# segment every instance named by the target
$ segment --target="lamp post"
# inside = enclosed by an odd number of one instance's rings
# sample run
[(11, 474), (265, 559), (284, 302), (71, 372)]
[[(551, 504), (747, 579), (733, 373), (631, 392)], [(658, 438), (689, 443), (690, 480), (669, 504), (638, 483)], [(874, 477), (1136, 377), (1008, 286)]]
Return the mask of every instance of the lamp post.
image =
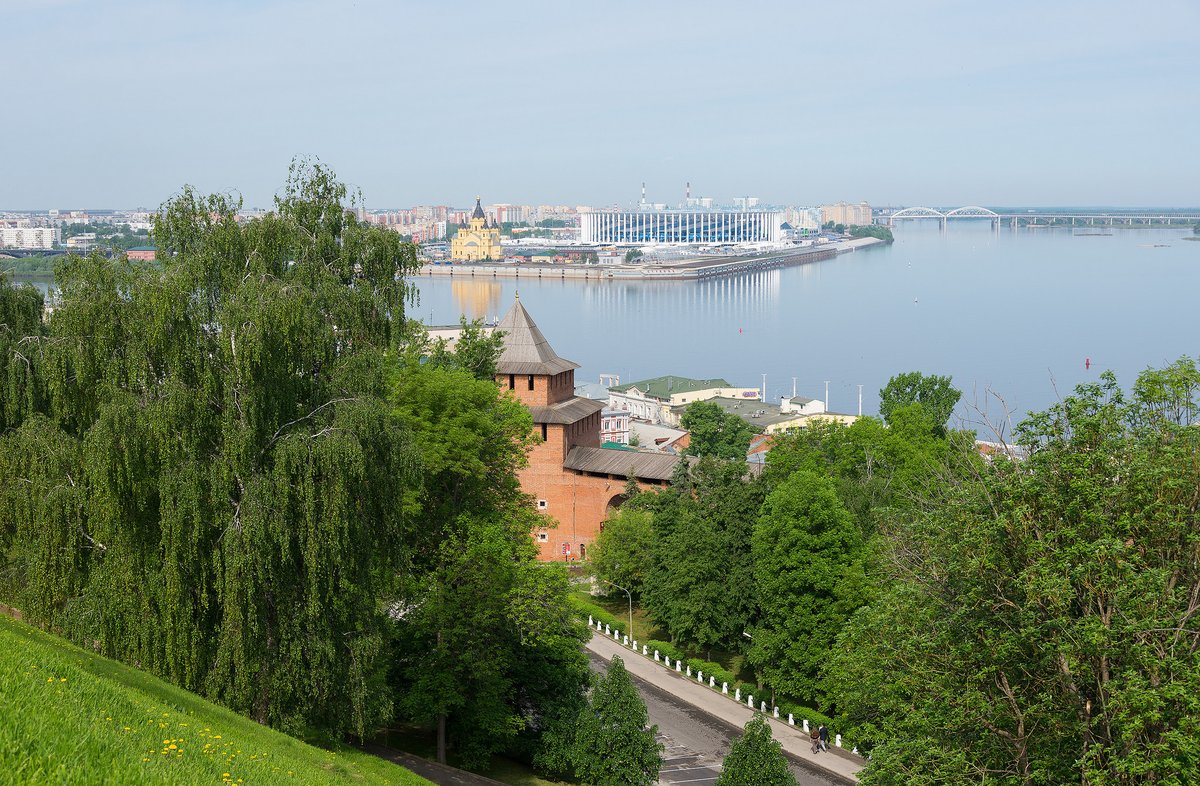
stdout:
[(629, 626), (628, 633), (631, 644), (634, 640), (634, 636), (632, 628), (632, 597), (630, 591), (608, 580), (600, 579), (601, 581), (614, 587), (626, 593), (627, 595), (629, 606)]

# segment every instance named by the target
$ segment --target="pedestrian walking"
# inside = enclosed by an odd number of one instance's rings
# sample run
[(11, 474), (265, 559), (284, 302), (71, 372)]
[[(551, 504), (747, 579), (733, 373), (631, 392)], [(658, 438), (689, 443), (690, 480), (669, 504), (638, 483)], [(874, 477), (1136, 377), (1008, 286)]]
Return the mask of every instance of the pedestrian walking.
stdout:
[(818, 743), (820, 750), (828, 751), (828, 746), (829, 734), (828, 729), (823, 722), (819, 727), (818, 732)]
[(811, 731), (810, 734), (812, 744), (811, 749), (813, 754), (818, 753), (820, 742), (818, 729), (814, 727)]

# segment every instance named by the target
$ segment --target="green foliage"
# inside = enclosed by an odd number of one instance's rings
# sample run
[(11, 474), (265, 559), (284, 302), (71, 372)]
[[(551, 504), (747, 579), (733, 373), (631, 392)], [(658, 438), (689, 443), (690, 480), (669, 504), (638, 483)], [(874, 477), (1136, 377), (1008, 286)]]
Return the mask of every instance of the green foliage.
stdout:
[(853, 225), (848, 228), (848, 234), (852, 237), (858, 238), (867, 237), (877, 238), (889, 242), (894, 242), (894, 237), (891, 229), (887, 226), (875, 224), (869, 225)]
[(714, 786), (796, 786), (797, 781), (782, 750), (780, 743), (772, 738), (769, 726), (762, 715), (755, 715), (745, 726), (743, 734), (732, 742), (729, 754), (725, 757), (720, 775)]
[(0, 275), (6, 275), (27, 276), (39, 278), (47, 278), (52, 276), (55, 266), (66, 254), (51, 253), (12, 258), (0, 258)]
[[(33, 375), (28, 356), (36, 342), (45, 332), (41, 320), (44, 300), (39, 290), (30, 285), (13, 286), (4, 274), (0, 274), (0, 434), (21, 422), (23, 414), (38, 407), (42, 393)], [(4, 544), (0, 530), (0, 554)]]
[(947, 376), (927, 375), (917, 372), (906, 372), (892, 377), (884, 388), (880, 390), (880, 414), (890, 426), (900, 410), (911, 405), (919, 405), (921, 412), (928, 420), (938, 435), (945, 433), (945, 426), (962, 394), (952, 386), (951, 378)]
[(486, 332), (481, 320), (468, 321), (465, 317), (460, 317), (460, 335), (452, 347), (444, 338), (431, 342), (423, 327), (417, 323), (409, 323), (410, 334), (407, 351), (410, 358), (421, 359), (436, 367), (462, 370), (479, 380), (493, 380), (496, 373), (496, 362), (503, 349), (503, 331)]
[(650, 560), (652, 552), (653, 527), (651, 514), (647, 511), (629, 508), (617, 510), (605, 523), (590, 553), (591, 565), (598, 579), (610, 582), (626, 589), (636, 598), (640, 596), (650, 570)]
[(748, 476), (745, 463), (702, 459), (693, 469), (681, 475), (671, 489), (663, 493), (639, 495), (636, 505), (653, 512), (654, 550), (649, 573), (643, 589), (644, 603), (658, 624), (666, 628), (675, 642), (687, 642), (705, 650), (718, 646), (737, 650), (755, 605), (750, 538), (766, 490), (763, 482)]
[(574, 760), (576, 774), (582, 782), (596, 786), (651, 786), (657, 781), (662, 762), (663, 746), (656, 741), (657, 726), (649, 726), (646, 708), (623, 665), (621, 658), (614, 656), (605, 674), (596, 677), (586, 705), (580, 712), (577, 722)]
[(631, 249), (626, 252), (624, 259), (626, 263), (631, 263), (642, 259), (644, 255), (640, 249)]
[(627, 618), (620, 618), (599, 605), (586, 600), (577, 593), (570, 595), (570, 604), (581, 617), (590, 616), (595, 620), (616, 630), (620, 630), (627, 633), (624, 628), (628, 626)]
[(774, 488), (766, 500), (753, 536), (754, 568), (759, 609), (749, 656), (767, 683), (784, 694), (812, 704), (821, 699), (817, 675), (845, 619), (861, 605), (866, 595), (861, 533), (839, 499), (831, 479), (802, 469)]
[(714, 457), (733, 460), (744, 460), (751, 441), (757, 430), (737, 415), (725, 412), (719, 405), (708, 401), (697, 401), (688, 405), (680, 419), (680, 426), (691, 433), (690, 443), (685, 453), (689, 455)]
[(1197, 533), (1200, 433), (1190, 422), (1193, 364), (1186, 358), (1166, 370), (1143, 373), (1128, 401), (1110, 373), (1022, 424), (1019, 434), (1032, 455), (1018, 465), (1002, 459), (942, 487), (936, 503), (888, 522), (880, 595), (849, 622), (831, 663), (828, 682), (844, 720), (875, 745), (863, 784), (977, 783), (982, 771), (996, 784), (1069, 783), (1192, 783), (1200, 779), (1200, 678), (1193, 621), (1200, 589), (1200, 537)]
[(411, 577), (400, 585), (393, 607), (401, 610), (404, 623), (396, 629), (392, 649), (394, 690), (403, 695), (400, 710), (406, 720), (437, 724), (443, 744), (452, 743), (464, 765), (480, 766), (499, 750), (515, 750), (551, 771), (561, 770), (571, 744), (571, 729), (587, 679), (586, 659), (579, 648), (586, 635), (567, 605), (568, 581), (561, 565), (538, 566), (530, 533), (537, 520), (515, 477), (533, 437), (529, 411), (499, 390), (489, 376), (481, 379), (468, 367), (495, 362), (495, 346), (487, 337), (477, 338), (483, 349), (462, 355), (435, 351), (432, 362), (422, 363), (423, 351), (410, 347), (390, 381), (393, 405), (421, 453), (423, 480), (405, 502), (418, 513), (423, 527), (413, 535)]
[(662, 656), (670, 657), (673, 661), (684, 658), (684, 652), (672, 643), (654, 640), (650, 640), (645, 643), (651, 653), (655, 650), (659, 651)]
[(276, 784), (303, 782), (318, 784), (428, 784), (424, 779), (377, 757), (337, 743), (326, 751), (276, 732), (141, 671), (101, 657), (6, 617), (0, 617), (0, 754), (0, 782), (16, 784), (48, 783), (76, 785), (106, 783), (164, 784), (237, 782)]

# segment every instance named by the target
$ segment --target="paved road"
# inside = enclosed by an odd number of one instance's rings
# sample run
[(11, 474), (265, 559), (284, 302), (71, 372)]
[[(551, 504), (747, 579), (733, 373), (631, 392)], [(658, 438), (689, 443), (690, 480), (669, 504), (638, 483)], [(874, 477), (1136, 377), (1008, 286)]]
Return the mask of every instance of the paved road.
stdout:
[[(643, 679), (634, 671), (633, 654), (626, 650), (622, 656), (632, 678), (646, 704), (650, 723), (659, 726), (659, 740), (665, 745), (664, 760), (659, 782), (664, 786), (712, 786), (718, 776), (722, 760), (729, 751), (731, 742), (741, 731), (740, 727), (718, 719)], [(842, 781), (831, 779), (793, 761), (792, 770), (801, 786), (842, 786)], [(590, 651), (591, 668), (602, 672), (607, 661), (594, 651)]]

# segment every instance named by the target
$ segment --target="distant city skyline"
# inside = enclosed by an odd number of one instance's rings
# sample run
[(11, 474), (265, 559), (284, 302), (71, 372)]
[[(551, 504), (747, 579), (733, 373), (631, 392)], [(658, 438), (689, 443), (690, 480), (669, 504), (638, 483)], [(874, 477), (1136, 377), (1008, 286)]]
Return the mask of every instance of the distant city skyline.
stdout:
[(649, 202), (681, 203), (685, 185), (723, 205), (748, 194), (770, 205), (869, 201), (876, 205), (1189, 206), (1200, 204), (1200, 164), (1192, 153), (1200, 106), (1194, 99), (1200, 5), (1180, 0), (1132, 7), (1117, 2), (969, 4), (925, 1), (855, 4), (854, 11), (799, 3), (518, 3), (397, 5), (365, 0), (346, 7), (314, 2), (217, 2), (201, 4), (0, 1), (0, 71), (6, 74), (6, 114), (0, 129), (0, 209), (154, 208), (188, 183), (203, 192), (238, 192), (247, 207), (270, 207), (294, 156), (314, 155), (362, 193), (369, 209), (471, 204), (475, 196), (518, 204), (636, 205), (644, 181)]

